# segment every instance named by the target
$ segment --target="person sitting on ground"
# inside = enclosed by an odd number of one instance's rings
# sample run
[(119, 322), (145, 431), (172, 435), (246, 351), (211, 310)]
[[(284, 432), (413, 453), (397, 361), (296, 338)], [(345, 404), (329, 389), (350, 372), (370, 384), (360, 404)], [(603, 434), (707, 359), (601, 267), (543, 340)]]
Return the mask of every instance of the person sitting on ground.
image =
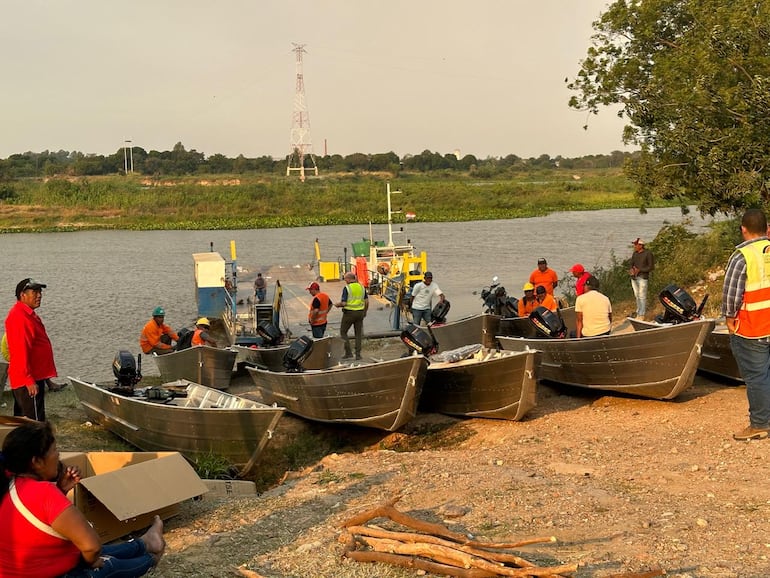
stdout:
[(152, 317), (144, 327), (139, 339), (139, 343), (143, 353), (148, 354), (155, 353), (160, 355), (170, 353), (174, 351), (171, 341), (179, 341), (179, 336), (169, 326), (164, 324), (165, 314), (165, 310), (159, 306), (153, 310)]
[(207, 345), (211, 347), (217, 347), (217, 342), (209, 335), (210, 324), (209, 320), (203, 316), (197, 320), (195, 329), (192, 338), (191, 343), (192, 347), (197, 346)]
[(576, 334), (577, 338), (604, 335), (608, 335), (611, 329), (612, 317), (612, 310), (610, 300), (603, 294), (599, 292), (599, 280), (591, 275), (585, 282), (585, 292), (576, 299), (575, 309), (577, 330)]
[(30, 577), (43, 578), (60, 576), (129, 578), (142, 576), (157, 564), (164, 551), (163, 521), (157, 515), (150, 528), (141, 538), (122, 543), (102, 546), (97, 533), (82, 513), (70, 501), (65, 494), (82, 479), (78, 467), (64, 467), (59, 460), (59, 452), (50, 422), (30, 422), (19, 426), (8, 434), (3, 444), (0, 474), (0, 557), (0, 574), (4, 577)]
[(558, 284), (558, 276), (556, 272), (548, 267), (547, 260), (544, 258), (539, 258), (537, 262), (537, 267), (531, 274), (528, 281), (534, 286), (543, 285), (549, 295), (553, 295), (554, 291)]
[(523, 287), (524, 295), (518, 302), (518, 313), (519, 317), (527, 317), (540, 305), (535, 296), (535, 286), (531, 283), (527, 282)]
[(570, 272), (576, 280), (575, 283), (575, 288), (576, 296), (580, 296), (585, 292), (585, 288), (584, 288), (586, 280), (592, 275), (585, 270), (582, 264), (576, 263), (570, 268)]
[(536, 287), (535, 293), (536, 299), (538, 306), (545, 307), (551, 311), (555, 312), (558, 308), (558, 304), (553, 296), (548, 294), (546, 288), (541, 285)]

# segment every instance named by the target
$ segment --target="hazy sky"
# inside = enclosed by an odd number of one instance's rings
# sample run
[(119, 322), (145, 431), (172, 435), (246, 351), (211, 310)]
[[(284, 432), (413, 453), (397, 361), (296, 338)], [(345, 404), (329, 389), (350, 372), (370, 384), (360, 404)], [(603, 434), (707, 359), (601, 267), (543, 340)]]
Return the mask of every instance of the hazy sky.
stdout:
[(163, 0), (4, 0), (0, 6), (0, 71), (0, 159), (17, 152), (61, 149), (111, 155), (128, 139), (147, 150), (169, 150), (178, 142), (209, 155), (284, 156), (288, 153), (296, 75), (292, 42), (305, 43), (304, 78), (314, 152), (336, 154), (393, 152), (400, 155), (432, 151), (490, 156), (586, 155), (622, 150), (622, 122), (611, 109), (591, 118), (589, 131), (583, 130), (587, 115), (569, 108), (565, 77), (573, 78), (590, 42), (591, 24), (607, 6), (607, 0), (443, 0), (390, 0), (386, 2), (359, 0)]

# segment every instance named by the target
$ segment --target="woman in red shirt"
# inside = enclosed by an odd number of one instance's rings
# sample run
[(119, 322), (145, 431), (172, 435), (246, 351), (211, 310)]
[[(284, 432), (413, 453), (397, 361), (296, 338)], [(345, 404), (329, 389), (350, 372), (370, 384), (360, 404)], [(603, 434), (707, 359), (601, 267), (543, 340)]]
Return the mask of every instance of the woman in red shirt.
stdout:
[(156, 564), (163, 552), (165, 545), (162, 535), (162, 522), (158, 516), (142, 538), (124, 543), (102, 547), (97, 534), (80, 511), (65, 496), (80, 481), (80, 471), (74, 467), (64, 467), (59, 460), (59, 454), (51, 425), (47, 422), (35, 422), (22, 425), (9, 433), (4, 442), (0, 459), (0, 528), (0, 578), (57, 577), (107, 577), (119, 575), (126, 578), (142, 576)]

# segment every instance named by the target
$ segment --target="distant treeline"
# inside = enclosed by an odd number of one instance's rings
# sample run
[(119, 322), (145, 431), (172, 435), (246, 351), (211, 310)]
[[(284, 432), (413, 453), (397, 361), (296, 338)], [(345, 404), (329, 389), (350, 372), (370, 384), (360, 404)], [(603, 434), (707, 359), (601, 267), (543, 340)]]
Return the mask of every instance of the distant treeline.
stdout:
[[(75, 151), (49, 151), (15, 154), (0, 160), (0, 180), (30, 177), (47, 177), (59, 175), (87, 176), (120, 174), (132, 169), (134, 173), (152, 176), (209, 174), (244, 174), (248, 173), (285, 174), (288, 158), (277, 159), (267, 156), (248, 158), (243, 155), (231, 158), (221, 154), (206, 155), (195, 150), (187, 150), (180, 141), (169, 151), (147, 151), (141, 147), (121, 148), (111, 155), (86, 154)], [(573, 158), (551, 157), (546, 154), (525, 159), (513, 154), (502, 157), (489, 157), (481, 159), (469, 154), (459, 158), (454, 154), (442, 154), (426, 150), (418, 155), (406, 155), (401, 158), (393, 152), (373, 154), (356, 153), (345, 156), (333, 155), (315, 157), (319, 171), (327, 173), (386, 172), (396, 175), (402, 171), (427, 173), (437, 171), (462, 171), (480, 178), (493, 177), (513, 172), (550, 168), (585, 169), (619, 168), (632, 153), (617, 151), (604, 155), (591, 155)], [(305, 158), (305, 167), (311, 167), (310, 160)]]

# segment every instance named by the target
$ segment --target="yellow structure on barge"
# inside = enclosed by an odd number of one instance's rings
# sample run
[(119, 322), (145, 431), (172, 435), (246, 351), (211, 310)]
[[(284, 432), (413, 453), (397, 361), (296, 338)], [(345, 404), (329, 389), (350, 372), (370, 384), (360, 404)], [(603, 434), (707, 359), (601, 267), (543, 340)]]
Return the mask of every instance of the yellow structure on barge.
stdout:
[[(405, 239), (405, 243), (398, 244), (394, 243), (394, 235), (406, 235), (402, 227), (399, 231), (393, 231), (393, 214), (401, 214), (401, 210), (392, 210), (391, 195), (402, 191), (392, 191), (388, 182), (387, 187), (387, 212), (388, 238), (387, 242), (374, 240), (371, 225), (369, 238), (352, 244), (353, 254), (348, 263), (343, 263), (336, 261), (322, 261), (320, 257), (320, 249), (317, 239), (314, 246), (318, 263), (319, 277), (324, 281), (342, 278), (347, 271), (354, 271), (359, 279), (368, 289), (370, 295), (379, 295), (394, 305), (399, 312), (403, 307), (404, 296), (410, 291), (414, 284), (422, 280), (424, 273), (427, 269), (427, 255), (425, 251), (417, 252), (409, 239)], [(400, 329), (400, 315), (396, 315), (392, 324), (394, 329)]]

